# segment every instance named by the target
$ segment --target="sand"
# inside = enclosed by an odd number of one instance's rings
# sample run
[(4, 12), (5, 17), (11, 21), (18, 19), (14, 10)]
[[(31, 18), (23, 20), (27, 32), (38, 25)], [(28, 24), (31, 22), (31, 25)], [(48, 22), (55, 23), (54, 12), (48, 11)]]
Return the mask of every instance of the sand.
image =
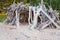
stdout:
[[(41, 30), (39, 31), (35, 29), (33, 30), (26, 28), (28, 25), (22, 25), (19, 27), (22, 27), (22, 31), (23, 29), (22, 33), (20, 29), (18, 30), (16, 26), (7, 25), (7, 24), (0, 23), (0, 40), (60, 40), (60, 30), (54, 29), (47, 29)], [(26, 34), (26, 35), (25, 36), (25, 34)]]

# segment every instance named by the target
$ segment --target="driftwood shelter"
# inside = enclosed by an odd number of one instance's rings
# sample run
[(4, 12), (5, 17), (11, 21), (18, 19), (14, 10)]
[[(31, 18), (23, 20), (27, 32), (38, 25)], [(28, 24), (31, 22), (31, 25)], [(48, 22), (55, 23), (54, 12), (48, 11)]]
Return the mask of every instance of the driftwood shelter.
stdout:
[(20, 3), (15, 4), (17, 3), (15, 3), (10, 6), (7, 10), (7, 14), (8, 16), (6, 20), (4, 22), (8, 24), (19, 26), (21, 26), (19, 25), (25, 23), (26, 24), (27, 23), (31, 29), (32, 29), (36, 28), (40, 30), (40, 29), (44, 29), (46, 27), (51, 27), (60, 28), (58, 21), (59, 23), (58, 19), (59, 21), (58, 17), (59, 19), (59, 13), (55, 10), (52, 9), (52, 7), (49, 7), (49, 9), (46, 8), (45, 4), (43, 4), (43, 0), (41, 0), (41, 5), (40, 3), (37, 7), (28, 5), (29, 4), (23, 4), (22, 2)]

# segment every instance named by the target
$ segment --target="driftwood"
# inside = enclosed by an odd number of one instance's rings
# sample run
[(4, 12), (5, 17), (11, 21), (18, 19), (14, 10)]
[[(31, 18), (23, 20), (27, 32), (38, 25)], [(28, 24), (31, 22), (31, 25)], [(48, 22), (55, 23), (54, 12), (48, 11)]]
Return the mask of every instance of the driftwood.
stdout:
[[(7, 19), (4, 22), (8, 24), (16, 25), (17, 24), (18, 25), (19, 24), (20, 25), (20, 23), (28, 23), (29, 24), (29, 26), (31, 29), (34, 29), (36, 27), (37, 29), (44, 29), (46, 27), (50, 26), (50, 27), (53, 27), (56, 26), (57, 28), (60, 28), (59, 25), (57, 24), (58, 18), (59, 17), (58, 14), (60, 14), (55, 10), (52, 9), (52, 7), (49, 7), (49, 9), (46, 8), (45, 5), (43, 4), (43, 1), (41, 1), (41, 4), (38, 6), (36, 8), (35, 6), (30, 6), (26, 4), (26, 5), (22, 3), (18, 3), (16, 4), (15, 3), (13, 4), (7, 9), (7, 15), (8, 15)], [(40, 18), (38, 19), (38, 17)], [(39, 20), (40, 19), (40, 20)], [(38, 21), (39, 21), (39, 22)], [(53, 25), (54, 24), (54, 25)]]
[(11, 24), (15, 24), (16, 18), (15, 19), (16, 15), (15, 10), (16, 12), (16, 9), (20, 16), (23, 12), (24, 13), (23, 16), (27, 11), (28, 13), (28, 6), (27, 5), (23, 5), (23, 3), (19, 3), (17, 4), (13, 4), (8, 8), (7, 13), (8, 17), (7, 18), (4, 22), (8, 24), (11, 23)]
[(25, 24), (28, 23), (29, 24), (29, 28), (33, 30), (34, 28), (35, 30), (35, 28), (39, 30), (42, 29), (46, 28), (47, 27), (55, 27), (56, 25), (56, 28), (60, 29), (60, 25), (59, 27), (60, 23), (58, 20), (58, 16), (59, 18), (58, 14), (60, 14), (55, 10), (51, 9), (53, 8), (51, 7), (50, 6), (48, 10), (44, 4), (43, 5), (43, 0), (41, 0), (41, 5), (40, 3), (37, 7), (33, 6), (30, 6), (26, 4), (21, 3), (23, 2), (19, 3), (16, 4), (14, 2), (7, 10), (7, 15), (8, 15), (6, 20), (3, 22), (11, 25), (16, 25), (17, 26), (17, 30), (25, 36), (28, 37), (32, 36), (30, 34), (31, 31), (28, 32), (20, 27), (20, 24), (25, 23)]

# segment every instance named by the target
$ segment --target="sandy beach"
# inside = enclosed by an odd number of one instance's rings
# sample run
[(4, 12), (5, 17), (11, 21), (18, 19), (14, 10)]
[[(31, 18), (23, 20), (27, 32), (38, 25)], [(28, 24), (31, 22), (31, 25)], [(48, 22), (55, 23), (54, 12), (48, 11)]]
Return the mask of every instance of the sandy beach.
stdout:
[(7, 25), (7, 24), (0, 23), (0, 40), (60, 40), (60, 30), (54, 29), (46, 29), (38, 31), (39, 30), (29, 30), (27, 27), (26, 29), (27, 25), (23, 25), (19, 26), (24, 28), (21, 29), (25, 31), (21, 32), (21, 30), (18, 30), (16, 26)]

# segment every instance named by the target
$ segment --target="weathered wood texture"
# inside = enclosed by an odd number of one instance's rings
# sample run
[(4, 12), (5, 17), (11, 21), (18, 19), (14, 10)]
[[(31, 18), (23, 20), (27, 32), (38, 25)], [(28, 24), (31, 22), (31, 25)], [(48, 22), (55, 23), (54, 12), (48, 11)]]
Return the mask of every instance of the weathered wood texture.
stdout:
[[(54, 10), (50, 6), (49, 9), (46, 8), (44, 4), (42, 4), (36, 7), (33, 6), (29, 6), (30, 5), (24, 4), (21, 2), (21, 3), (17, 3), (17, 4), (14, 3), (14, 4), (13, 4), (7, 9), (7, 15), (8, 15), (7, 19), (4, 22), (8, 24), (16, 25), (16, 10), (17, 10), (17, 12), (19, 14), (19, 23), (29, 23), (29, 26), (33, 28), (33, 27), (38, 29), (42, 28), (42, 29), (46, 27), (52, 27), (52, 28), (55, 27), (55, 25), (53, 25), (53, 23), (55, 24), (54, 22), (56, 22), (56, 24), (59, 19), (58, 18), (59, 17), (58, 14), (60, 14), (56, 10)], [(40, 7), (44, 12), (42, 12), (42, 11), (38, 12), (40, 10)], [(46, 16), (46, 14), (49, 15), (49, 17)], [(51, 22), (53, 20), (54, 22)], [(43, 13), (45, 12), (46, 14)], [(49, 19), (49, 18), (51, 18)], [(32, 27), (32, 26), (34, 26)], [(37, 26), (35, 27), (35, 26)], [(51, 21), (50, 21), (51, 20)]]

